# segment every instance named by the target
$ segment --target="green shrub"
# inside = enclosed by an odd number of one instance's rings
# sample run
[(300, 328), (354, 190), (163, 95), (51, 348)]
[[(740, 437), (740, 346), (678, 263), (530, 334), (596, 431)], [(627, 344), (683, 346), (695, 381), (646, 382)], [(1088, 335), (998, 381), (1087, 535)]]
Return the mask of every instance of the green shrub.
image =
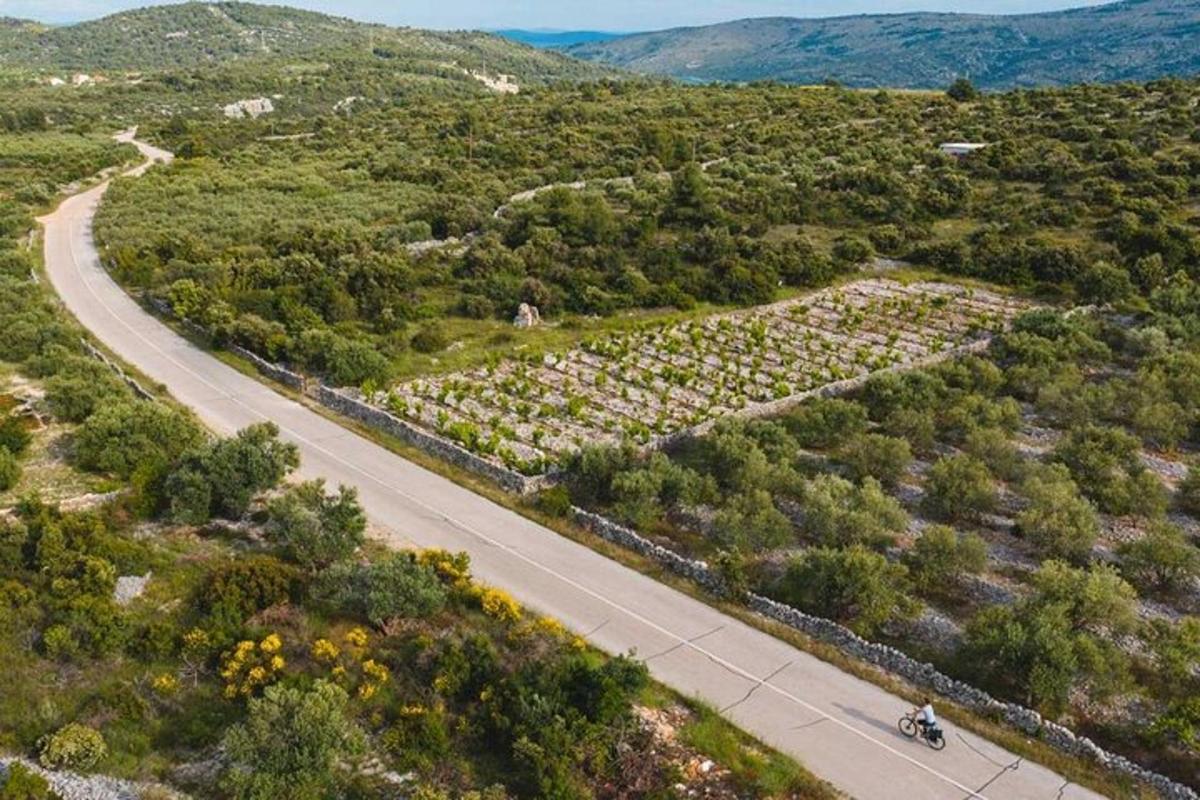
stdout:
[(802, 447), (830, 448), (864, 432), (868, 422), (866, 409), (860, 404), (837, 398), (818, 398), (802, 405), (787, 413), (781, 420)]
[(58, 373), (48, 378), (45, 383), (45, 398), (52, 414), (59, 420), (75, 423), (84, 421), (97, 410), (107, 404), (128, 396), (129, 390), (107, 367), (97, 362), (78, 357), (74, 357), (65, 363)]
[(167, 478), (166, 494), (169, 499), (172, 518), (179, 522), (200, 525), (215, 515), (236, 520), (246, 512), (252, 499), (260, 493), (276, 487), (286, 475), (299, 466), (299, 450), (294, 444), (282, 442), (278, 439), (279, 429), (274, 423), (260, 423), (241, 430), (235, 436), (210, 443), (189, 454), (181, 465)]
[(1092, 504), (1080, 494), (1068, 471), (1059, 464), (1037, 469), (1023, 483), (1021, 491), (1027, 502), (1026, 506), (1016, 517), (1016, 533), (1028, 538), (1044, 556), (1080, 561), (1087, 557), (1099, 534), (1099, 520)]
[(795, 538), (795, 530), (790, 520), (775, 507), (771, 494), (765, 490), (758, 489), (734, 495), (715, 515), (713, 527), (715, 536), (719, 543), (750, 553), (762, 552), (793, 543)]
[(271, 606), (290, 601), (296, 593), (300, 575), (295, 568), (270, 556), (252, 555), (225, 562), (212, 569), (197, 590), (196, 603), (201, 611), (212, 616), (219, 625), (240, 626), (248, 617)]
[(349, 557), (363, 544), (366, 525), (366, 517), (357, 499), (357, 489), (341, 486), (336, 494), (326, 494), (324, 480), (304, 482), (290, 487), (280, 496), (271, 500), (268, 506), (269, 520), (263, 532), (269, 540), (280, 545), (288, 558), (311, 570), (320, 568)]
[(994, 480), (986, 465), (975, 457), (965, 454), (944, 457), (932, 465), (928, 473), (925, 485), (925, 494), (922, 499), (922, 508), (935, 518), (956, 521), (969, 520), (991, 512), (997, 507), (998, 495)]
[(1121, 545), (1118, 550), (1122, 560), (1121, 569), (1138, 586), (1148, 590), (1169, 593), (1177, 592), (1200, 575), (1200, 549), (1188, 541), (1183, 532), (1176, 526), (1161, 522), (1152, 526), (1142, 538)]
[(71, 722), (55, 732), (42, 738), (39, 742), (39, 761), (45, 767), (51, 769), (87, 769), (96, 765), (99, 761), (107, 756), (107, 748), (100, 732), (83, 724)]
[(412, 349), (419, 353), (430, 354), (444, 350), (449, 344), (449, 340), (446, 334), (438, 325), (427, 325), (414, 334), (410, 342)]
[(1200, 516), (1200, 468), (1194, 465), (1189, 468), (1187, 475), (1179, 484), (1177, 488), (1177, 502), (1181, 509), (1195, 516)]
[(13, 761), (8, 764), (6, 777), (3, 784), (0, 788), (0, 800), (59, 800), (59, 796), (52, 791), (47, 780), (21, 762)]
[(418, 562), (412, 552), (389, 553), (371, 564), (344, 562), (335, 564), (322, 572), (314, 588), (314, 594), (342, 613), (362, 616), (378, 627), (386, 628), (393, 621), (404, 618), (427, 618), (440, 611), (447, 601), (446, 589), (432, 568)]
[(230, 728), (222, 742), (230, 763), (222, 782), (232, 797), (250, 800), (285, 797), (295, 800), (317, 800), (340, 795), (336, 788), (341, 781), (339, 766), (346, 758), (364, 751), (365, 737), (350, 716), (347, 692), (333, 684), (318, 680), (308, 691), (279, 684), (267, 687), (262, 697), (250, 699), (246, 720)]
[(75, 436), (75, 457), (78, 464), (85, 469), (114, 474), (122, 478), (129, 478), (135, 470), (147, 463), (169, 464), (201, 443), (204, 433), (193, 419), (168, 404), (138, 400), (130, 400), (101, 408), (80, 427)]
[(856, 480), (872, 478), (887, 486), (894, 486), (901, 478), (912, 461), (912, 452), (908, 441), (902, 438), (873, 433), (859, 435), (851, 439), (838, 449), (837, 458), (846, 465)]
[(986, 564), (987, 548), (985, 541), (976, 534), (968, 533), (961, 536), (952, 528), (942, 525), (930, 525), (924, 529), (914, 545), (905, 554), (904, 563), (908, 566), (917, 590), (929, 594), (943, 593), (960, 575), (980, 573)]
[(537, 509), (551, 516), (559, 518), (566, 518), (570, 516), (573, 506), (569, 490), (564, 486), (554, 486), (537, 493), (534, 502)]
[(20, 456), (26, 451), (32, 441), (32, 437), (24, 419), (14, 414), (4, 414), (0, 413), (0, 446), (14, 456)]
[(803, 531), (818, 543), (828, 546), (845, 546), (859, 543), (876, 546), (889, 544), (908, 525), (909, 517), (897, 500), (884, 492), (880, 484), (872, 478), (866, 478), (861, 485), (856, 485), (840, 477), (830, 474), (820, 474), (805, 483), (802, 495), (802, 503), (804, 514)]
[(7, 491), (13, 488), (20, 480), (22, 472), (21, 466), (16, 456), (5, 447), (0, 447), (0, 491)]
[(1157, 516), (1165, 511), (1168, 499), (1165, 489), (1159, 480), (1142, 465), (1140, 457), (1140, 441), (1120, 428), (1086, 425), (1070, 431), (1054, 450), (1054, 458), (1067, 466), (1080, 488), (1103, 511), (1117, 515), (1134, 513), (1150, 517)]
[(807, 612), (839, 621), (862, 635), (870, 635), (890, 621), (912, 615), (918, 608), (909, 597), (908, 569), (902, 565), (890, 563), (884, 556), (870, 551), (860, 545), (854, 545), (846, 549), (814, 548), (792, 559), (776, 588), (779, 598)]

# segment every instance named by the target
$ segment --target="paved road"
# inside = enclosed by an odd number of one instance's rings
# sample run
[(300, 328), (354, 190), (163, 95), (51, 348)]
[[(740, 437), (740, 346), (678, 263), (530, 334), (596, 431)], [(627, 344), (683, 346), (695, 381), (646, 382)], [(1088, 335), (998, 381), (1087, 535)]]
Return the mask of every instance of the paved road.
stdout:
[[(527, 606), (556, 617), (609, 653), (635, 653), (646, 660), (654, 677), (687, 696), (699, 697), (769, 744), (792, 755), (849, 794), (866, 800), (987, 798), (1061, 800), (1098, 797), (1037, 764), (1030, 763), (978, 737), (948, 725), (949, 747), (938, 754), (897, 734), (896, 721), (907, 706), (901, 699), (565, 538), (401, 458), (288, 399), (189, 344), (138, 306), (102, 270), (91, 236), (91, 218), (106, 188), (105, 184), (70, 198), (44, 220), (46, 267), (53, 286), (76, 317), (113, 351), (165, 386), (216, 431), (226, 434), (261, 420), (273, 420), (302, 451), (302, 475), (356, 486), (371, 519), (395, 545), (435, 546), (469, 552), (476, 576), (506, 589)], [(164, 159), (170, 155), (139, 144), (146, 157)]]

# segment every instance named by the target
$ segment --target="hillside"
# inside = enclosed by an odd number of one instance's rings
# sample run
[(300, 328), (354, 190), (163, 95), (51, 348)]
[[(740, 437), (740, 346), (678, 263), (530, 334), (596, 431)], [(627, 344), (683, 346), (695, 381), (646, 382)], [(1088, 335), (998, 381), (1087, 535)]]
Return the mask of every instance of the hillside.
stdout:
[(554, 53), (547, 53), (486, 33), (438, 32), (374, 25), (297, 9), (237, 2), (188, 3), (139, 9), (65, 27), (49, 28), (11, 20), (0, 25), (0, 65), (83, 70), (146, 70), (182, 68), (266, 57), (297, 59), (356, 51), (378, 57), (392, 56), (512, 74), (526, 82), (563, 77), (585, 77), (602, 71)]
[(643, 72), (665, 74), (696, 81), (742, 81), (771, 79), (807, 85), (833, 79), (848, 85), (918, 88), (943, 87), (961, 75), (988, 89), (1150, 79), (1166, 75), (1192, 75), (1200, 71), (1200, 2), (1196, 0), (1126, 0), (1103, 6), (1037, 14), (1006, 16), (925, 13), (854, 16), (822, 19), (764, 18), (626, 36), (599, 43), (578, 44), (565, 50), (571, 55)]

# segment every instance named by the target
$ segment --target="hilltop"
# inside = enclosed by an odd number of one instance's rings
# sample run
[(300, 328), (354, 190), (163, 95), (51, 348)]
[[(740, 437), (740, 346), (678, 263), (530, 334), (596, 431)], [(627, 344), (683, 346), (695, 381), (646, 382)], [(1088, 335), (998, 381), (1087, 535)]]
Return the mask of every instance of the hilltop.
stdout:
[(874, 87), (941, 88), (962, 75), (988, 89), (1080, 83), (1148, 80), (1166, 75), (1193, 75), (1200, 71), (1200, 2), (1196, 0), (1127, 0), (1102, 6), (1015, 16), (922, 13), (852, 16), (820, 19), (764, 18), (630, 35), (601, 42), (578, 44), (565, 49), (570, 55), (642, 72), (664, 74), (697, 81), (779, 80), (799, 84), (819, 83), (830, 78), (851, 86)]
[(17, 20), (0, 22), (0, 65), (56, 69), (103, 70), (152, 70), (194, 67), (263, 58), (305, 59), (358, 52), (367, 56), (425, 61), (517, 75), (524, 83), (556, 78), (578, 78), (598, 75), (604, 70), (554, 53), (543, 52), (490, 34), (474, 32), (439, 32), (379, 25), (290, 8), (239, 2), (204, 3), (190, 2), (124, 12), (66, 27), (49, 27)]

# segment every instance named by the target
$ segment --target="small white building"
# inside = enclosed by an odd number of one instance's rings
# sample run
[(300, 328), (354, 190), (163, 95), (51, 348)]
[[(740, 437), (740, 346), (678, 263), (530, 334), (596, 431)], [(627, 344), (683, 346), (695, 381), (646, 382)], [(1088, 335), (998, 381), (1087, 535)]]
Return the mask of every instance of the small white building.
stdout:
[(945, 154), (960, 158), (966, 157), (986, 147), (986, 143), (951, 142), (939, 144), (939, 149)]

